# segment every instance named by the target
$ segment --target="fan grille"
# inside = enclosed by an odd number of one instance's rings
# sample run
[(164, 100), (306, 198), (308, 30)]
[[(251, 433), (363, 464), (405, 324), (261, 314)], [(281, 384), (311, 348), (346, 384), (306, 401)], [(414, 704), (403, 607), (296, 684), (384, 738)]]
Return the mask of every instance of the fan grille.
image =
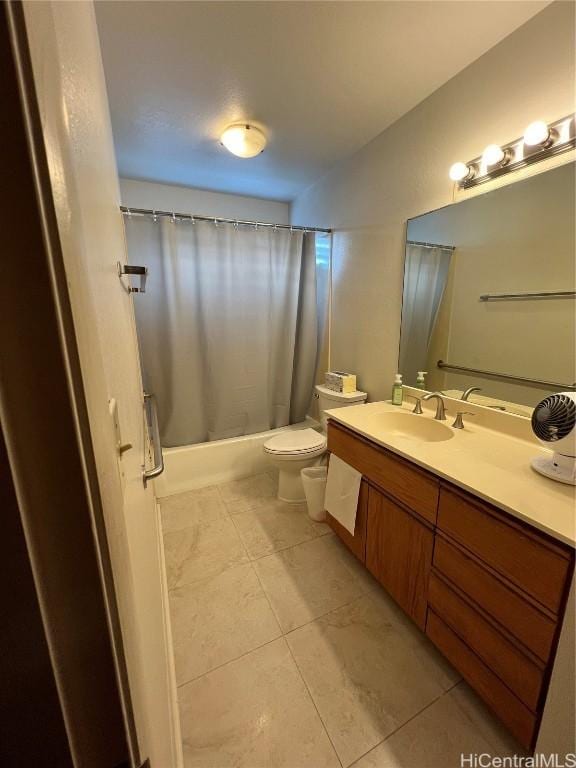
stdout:
[(562, 394), (554, 394), (541, 401), (536, 407), (533, 413), (531, 423), (534, 432), (539, 439), (546, 442), (555, 442), (564, 438), (571, 432), (576, 423), (576, 404), (571, 398)]

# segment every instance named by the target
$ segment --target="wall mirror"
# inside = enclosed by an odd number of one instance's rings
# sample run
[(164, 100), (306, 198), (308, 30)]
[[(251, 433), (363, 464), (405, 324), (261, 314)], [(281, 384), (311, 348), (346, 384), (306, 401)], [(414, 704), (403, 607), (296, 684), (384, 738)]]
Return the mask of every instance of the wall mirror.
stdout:
[(481, 387), (469, 400), (530, 417), (533, 407), (551, 392), (575, 390), (576, 308), (575, 207), (575, 166), (573, 162), (532, 177), (409, 220), (407, 230), (399, 368), (407, 385), (416, 385), (417, 371), (427, 371), (425, 388), (459, 398), (466, 387)]

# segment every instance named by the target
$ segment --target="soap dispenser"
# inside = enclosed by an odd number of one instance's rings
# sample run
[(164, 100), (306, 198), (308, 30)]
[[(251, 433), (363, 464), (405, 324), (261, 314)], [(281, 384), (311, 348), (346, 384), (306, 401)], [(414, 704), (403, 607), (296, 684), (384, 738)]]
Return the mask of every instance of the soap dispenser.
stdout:
[(395, 375), (395, 379), (392, 390), (392, 405), (402, 405), (403, 399), (403, 395), (402, 376), (399, 372)]
[(418, 371), (417, 375), (416, 384), (416, 388), (423, 390), (425, 390), (425, 376), (426, 376), (428, 372), (422, 371)]

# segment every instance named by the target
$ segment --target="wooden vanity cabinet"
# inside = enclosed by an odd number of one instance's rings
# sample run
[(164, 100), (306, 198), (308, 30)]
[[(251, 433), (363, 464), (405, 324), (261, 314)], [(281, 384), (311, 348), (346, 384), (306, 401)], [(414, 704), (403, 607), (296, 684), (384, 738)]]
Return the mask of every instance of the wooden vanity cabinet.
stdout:
[(329, 517), (329, 524), (400, 606), (426, 634), (497, 715), (526, 749), (534, 749), (574, 565), (574, 550), (468, 493), (463, 491), (334, 422), (328, 422), (328, 449), (363, 474), (355, 533), (353, 537)]
[(433, 561), (428, 594), (428, 616), (426, 630), (429, 637), (492, 708), (524, 747), (532, 750), (536, 740), (574, 564), (573, 550), (526, 524), (471, 495), (442, 482), (441, 487)]

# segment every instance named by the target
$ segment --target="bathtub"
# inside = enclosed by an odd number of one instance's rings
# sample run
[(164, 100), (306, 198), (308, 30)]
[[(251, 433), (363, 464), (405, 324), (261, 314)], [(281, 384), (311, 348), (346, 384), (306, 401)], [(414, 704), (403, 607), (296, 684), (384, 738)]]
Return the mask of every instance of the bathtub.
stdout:
[(270, 468), (270, 464), (263, 451), (263, 444), (271, 437), (283, 431), (321, 427), (317, 421), (308, 417), (304, 422), (277, 429), (245, 436), (200, 444), (163, 449), (165, 469), (163, 474), (153, 481), (157, 497), (162, 497), (246, 477), (263, 472)]

